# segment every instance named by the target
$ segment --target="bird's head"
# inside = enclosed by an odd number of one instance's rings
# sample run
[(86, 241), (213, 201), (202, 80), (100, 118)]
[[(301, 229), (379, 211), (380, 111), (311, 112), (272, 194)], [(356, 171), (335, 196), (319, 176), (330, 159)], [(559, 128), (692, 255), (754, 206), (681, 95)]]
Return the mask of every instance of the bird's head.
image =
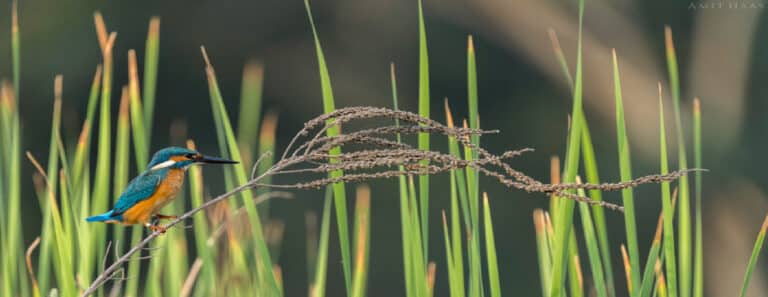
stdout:
[(201, 164), (205, 163), (212, 164), (235, 164), (239, 162), (221, 158), (204, 155), (194, 150), (178, 147), (167, 147), (156, 152), (147, 167), (150, 170), (156, 170), (165, 168), (178, 169), (184, 169), (193, 164)]

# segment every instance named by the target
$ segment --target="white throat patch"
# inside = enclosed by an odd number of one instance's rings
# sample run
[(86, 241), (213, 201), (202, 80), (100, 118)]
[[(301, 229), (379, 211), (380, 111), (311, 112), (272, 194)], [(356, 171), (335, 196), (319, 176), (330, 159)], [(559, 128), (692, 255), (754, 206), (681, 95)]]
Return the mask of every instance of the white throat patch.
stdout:
[(160, 169), (167, 168), (176, 164), (176, 161), (172, 160), (168, 160), (168, 161), (163, 162), (156, 165), (149, 169), (152, 170), (156, 170)]

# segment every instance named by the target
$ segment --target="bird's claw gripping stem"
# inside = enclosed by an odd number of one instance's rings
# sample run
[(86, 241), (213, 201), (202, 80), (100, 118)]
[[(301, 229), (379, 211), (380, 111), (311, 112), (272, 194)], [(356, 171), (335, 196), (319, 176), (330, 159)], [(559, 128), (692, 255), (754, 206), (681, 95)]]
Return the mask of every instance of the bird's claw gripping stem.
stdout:
[(164, 234), (167, 230), (167, 228), (159, 225), (153, 225), (149, 226), (150, 230), (154, 232), (158, 232), (162, 234)]

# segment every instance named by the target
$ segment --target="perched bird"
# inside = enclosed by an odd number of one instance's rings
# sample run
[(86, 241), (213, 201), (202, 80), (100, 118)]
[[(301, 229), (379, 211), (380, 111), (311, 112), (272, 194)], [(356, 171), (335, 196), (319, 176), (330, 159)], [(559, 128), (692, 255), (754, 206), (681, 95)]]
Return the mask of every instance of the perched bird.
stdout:
[(141, 224), (155, 231), (165, 232), (165, 228), (156, 224), (159, 219), (175, 219), (177, 216), (158, 214), (159, 210), (172, 201), (183, 184), (186, 171), (188, 167), (194, 164), (212, 163), (217, 164), (236, 164), (236, 161), (203, 155), (196, 151), (178, 147), (170, 147), (159, 150), (155, 153), (146, 170), (130, 182), (120, 196), (113, 209), (105, 213), (86, 218), (87, 222), (119, 223), (128, 225)]

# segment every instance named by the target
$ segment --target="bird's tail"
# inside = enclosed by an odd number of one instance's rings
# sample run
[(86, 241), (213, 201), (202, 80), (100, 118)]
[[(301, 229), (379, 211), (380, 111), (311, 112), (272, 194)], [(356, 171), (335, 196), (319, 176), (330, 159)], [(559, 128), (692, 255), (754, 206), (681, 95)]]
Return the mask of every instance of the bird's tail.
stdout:
[(88, 222), (101, 222), (110, 220), (114, 220), (113, 213), (111, 209), (110, 211), (109, 211), (105, 213), (93, 216), (87, 217), (86, 220)]

